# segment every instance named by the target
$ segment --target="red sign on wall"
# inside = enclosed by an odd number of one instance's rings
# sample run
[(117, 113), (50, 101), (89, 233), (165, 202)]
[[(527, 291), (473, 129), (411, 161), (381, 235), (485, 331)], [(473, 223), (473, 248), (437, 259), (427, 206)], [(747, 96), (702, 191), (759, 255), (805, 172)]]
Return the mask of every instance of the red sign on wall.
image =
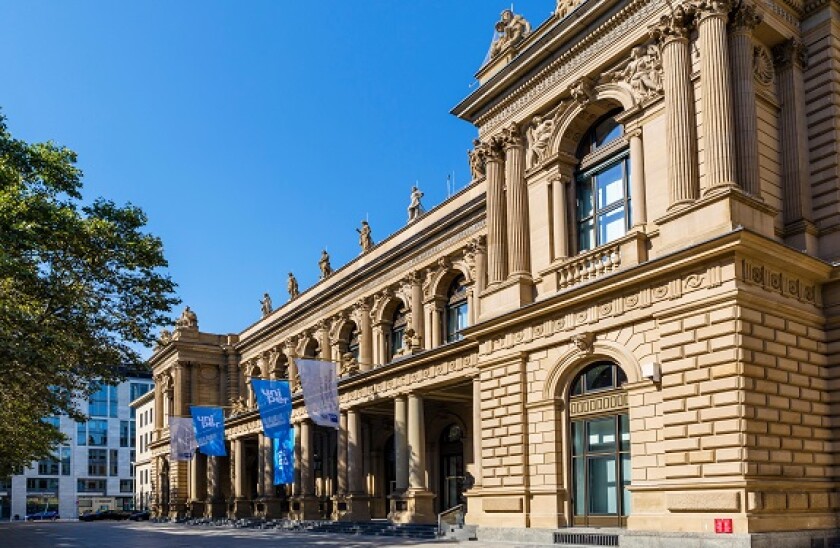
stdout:
[(715, 519), (714, 521), (715, 533), (722, 534), (729, 534), (733, 533), (733, 519)]

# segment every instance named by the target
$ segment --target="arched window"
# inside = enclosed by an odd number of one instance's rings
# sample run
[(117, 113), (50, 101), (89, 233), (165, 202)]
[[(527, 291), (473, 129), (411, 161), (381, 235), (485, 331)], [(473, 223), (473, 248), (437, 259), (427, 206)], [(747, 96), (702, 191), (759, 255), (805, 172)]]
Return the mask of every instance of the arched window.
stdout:
[(608, 114), (596, 123), (585, 135), (578, 148), (579, 167), (575, 174), (576, 188), (576, 216), (578, 240), (578, 251), (583, 252), (605, 244), (624, 235), (630, 227), (630, 173), (629, 150), (626, 142), (623, 138), (623, 126), (615, 120), (616, 111)]
[(444, 322), (445, 327), (444, 340), (447, 343), (454, 342), (462, 339), (462, 335), (461, 331), (468, 326), (468, 313), (466, 279), (463, 275), (459, 275), (452, 281), (447, 292), (447, 299), (444, 314), (445, 315)]
[(390, 334), (390, 359), (392, 359), (400, 353), (403, 347), (403, 338), (407, 324), (407, 320), (405, 308), (401, 302), (395, 310), (392, 318), (392, 322)]
[(586, 367), (573, 381), (570, 390), (569, 405), (571, 441), (572, 493), (573, 525), (586, 526), (621, 526), (626, 524), (626, 517), (630, 511), (630, 494), (627, 488), (631, 480), (629, 422), (626, 393), (621, 388), (627, 381), (625, 373), (613, 362), (601, 361)]

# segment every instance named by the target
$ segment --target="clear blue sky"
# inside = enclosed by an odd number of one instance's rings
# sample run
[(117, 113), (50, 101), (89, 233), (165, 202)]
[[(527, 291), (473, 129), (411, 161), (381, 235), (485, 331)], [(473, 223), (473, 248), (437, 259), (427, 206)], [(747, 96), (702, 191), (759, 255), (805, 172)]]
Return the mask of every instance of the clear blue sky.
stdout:
[[(0, 104), (13, 136), (30, 141), (53, 140), (78, 152), (88, 200), (99, 195), (141, 206), (149, 216), (149, 230), (163, 239), (172, 277), (178, 284), (178, 296), (196, 311), (203, 332), (239, 332), (259, 318), (261, 295), (269, 290), (276, 306), (286, 300), (286, 272), (295, 272), (302, 291), (317, 281), (320, 250), (326, 246), (336, 269), (359, 254), (355, 229), (367, 214), (377, 242), (405, 224), (410, 187), (419, 180), (427, 210), (447, 198), (446, 176), (454, 172), (457, 189), (470, 179), (466, 153), (477, 130), (448, 113), (467, 94), (487, 50), (500, 12), (511, 4), (497, 0), (223, 1), (81, 1), (0, 0), (2, 78), (0, 82)], [(555, 0), (526, 0), (514, 4), (536, 29), (553, 11)]]

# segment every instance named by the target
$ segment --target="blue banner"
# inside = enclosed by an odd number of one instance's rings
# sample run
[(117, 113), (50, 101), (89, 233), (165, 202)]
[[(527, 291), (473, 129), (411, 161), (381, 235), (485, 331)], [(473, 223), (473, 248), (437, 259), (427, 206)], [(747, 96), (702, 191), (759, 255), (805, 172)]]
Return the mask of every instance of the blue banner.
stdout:
[(251, 383), (256, 397), (265, 436), (272, 438), (279, 438), (287, 435), (290, 424), (292, 406), (291, 401), (291, 395), (288, 380), (274, 380), (252, 379)]
[(223, 409), (219, 407), (191, 406), (191, 411), (195, 432), (196, 441), (200, 451), (206, 455), (213, 456), (226, 456), (224, 437), (224, 418)]
[(288, 427), (282, 437), (273, 439), (274, 453), (274, 485), (290, 484), (294, 483), (294, 449), (295, 439), (294, 428)]

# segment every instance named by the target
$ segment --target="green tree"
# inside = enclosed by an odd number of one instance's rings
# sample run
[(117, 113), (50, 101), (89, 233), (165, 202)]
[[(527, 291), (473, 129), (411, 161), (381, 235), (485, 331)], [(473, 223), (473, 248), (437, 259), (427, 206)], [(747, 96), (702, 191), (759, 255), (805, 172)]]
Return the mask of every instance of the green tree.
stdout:
[(168, 323), (171, 307), (178, 302), (173, 293), (175, 285), (163, 271), (167, 264), (160, 239), (143, 231), (147, 220), (142, 210), (130, 204), (121, 208), (106, 199), (82, 200), (82, 173), (76, 166), (76, 153), (52, 142), (31, 144), (11, 137), (4, 116), (0, 115), (0, 477), (49, 454), (63, 437), (54, 427), (41, 421), (42, 417), (64, 413), (76, 418), (84, 418), (73, 404), (73, 396), (90, 394), (97, 380), (114, 383), (120, 379), (119, 364), (138, 364), (140, 359), (131, 346), (152, 344), (154, 327)]

